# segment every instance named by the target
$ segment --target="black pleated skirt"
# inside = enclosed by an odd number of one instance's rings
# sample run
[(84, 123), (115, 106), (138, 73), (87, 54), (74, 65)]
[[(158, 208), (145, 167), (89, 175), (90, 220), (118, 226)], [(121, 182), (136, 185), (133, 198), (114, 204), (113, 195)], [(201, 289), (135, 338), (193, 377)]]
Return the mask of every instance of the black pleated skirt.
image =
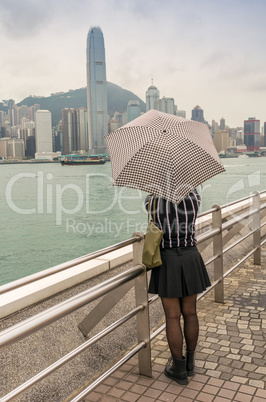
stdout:
[(157, 294), (161, 297), (180, 297), (189, 296), (202, 293), (211, 283), (203, 260), (196, 246), (195, 247), (174, 248), (162, 249), (161, 250), (162, 265), (152, 269), (148, 293)]

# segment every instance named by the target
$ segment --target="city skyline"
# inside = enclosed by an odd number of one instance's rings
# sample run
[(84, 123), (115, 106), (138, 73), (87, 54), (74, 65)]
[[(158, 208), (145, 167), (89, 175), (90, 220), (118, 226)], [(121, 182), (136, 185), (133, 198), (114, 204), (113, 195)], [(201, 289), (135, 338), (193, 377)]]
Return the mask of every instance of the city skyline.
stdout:
[(53, 2), (49, 0), (46, 4), (26, 0), (22, 3), (16, 0), (11, 2), (4, 0), (0, 6), (0, 42), (3, 61), (0, 67), (1, 81), (0, 92), (3, 99), (15, 99), (17, 103), (30, 95), (48, 96), (50, 93), (86, 87), (86, 36), (90, 25), (100, 25), (104, 33), (105, 41), (107, 72), (107, 80), (133, 92), (145, 101), (145, 93), (153, 78), (154, 85), (159, 88), (161, 97), (173, 97), (179, 109), (186, 110), (189, 118), (190, 112), (197, 104), (201, 106), (207, 121), (218, 120), (223, 116), (231, 127), (239, 126), (246, 119), (254, 116), (263, 123), (266, 119), (264, 108), (266, 85), (266, 75), (264, 69), (266, 55), (264, 51), (265, 36), (264, 21), (266, 2), (261, 0), (248, 1), (244, 0), (217, 2), (206, 0), (199, 3), (193, 0), (186, 2), (167, 0), (163, 3), (157, 0), (142, 2), (138, 0), (132, 2), (125, 0), (100, 0), (96, 2), (88, 0), (78, 5), (72, 0)]

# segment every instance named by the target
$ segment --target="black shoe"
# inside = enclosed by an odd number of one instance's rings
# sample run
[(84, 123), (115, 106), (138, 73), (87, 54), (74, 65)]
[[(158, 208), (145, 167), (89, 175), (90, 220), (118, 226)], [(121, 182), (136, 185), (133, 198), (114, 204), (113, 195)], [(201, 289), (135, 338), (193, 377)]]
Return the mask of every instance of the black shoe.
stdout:
[(188, 351), (187, 349), (186, 354), (186, 365), (187, 375), (189, 376), (193, 376), (194, 374), (194, 359), (195, 351)]
[(186, 369), (186, 361), (184, 357), (182, 358), (184, 359), (178, 359), (173, 357), (169, 359), (169, 363), (165, 368), (164, 373), (167, 377), (175, 381), (180, 385), (184, 385), (188, 384), (187, 374)]

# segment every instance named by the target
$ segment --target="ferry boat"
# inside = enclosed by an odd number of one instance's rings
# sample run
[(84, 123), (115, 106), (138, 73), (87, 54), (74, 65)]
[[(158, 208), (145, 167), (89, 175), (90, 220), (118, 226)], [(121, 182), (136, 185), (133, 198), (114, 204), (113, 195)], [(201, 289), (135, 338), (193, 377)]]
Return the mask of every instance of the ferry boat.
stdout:
[(73, 165), (77, 166), (82, 165), (100, 165), (106, 163), (106, 162), (104, 159), (97, 156), (88, 156), (90, 157), (79, 159), (65, 158), (61, 160), (61, 165)]

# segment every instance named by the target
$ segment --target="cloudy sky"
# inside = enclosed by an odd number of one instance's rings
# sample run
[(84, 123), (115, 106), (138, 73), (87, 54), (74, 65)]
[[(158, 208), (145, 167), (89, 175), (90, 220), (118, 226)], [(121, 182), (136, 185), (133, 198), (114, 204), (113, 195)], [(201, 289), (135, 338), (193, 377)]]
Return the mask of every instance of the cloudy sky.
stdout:
[(89, 28), (93, 25), (101, 26), (105, 41), (107, 72), (107, 80), (133, 92), (145, 101), (145, 93), (153, 77), (154, 83), (160, 91), (160, 96), (173, 97), (179, 109), (186, 110), (188, 119), (191, 117), (191, 109), (196, 105), (200, 105), (204, 110), (204, 117), (210, 122), (214, 119), (219, 122), (221, 117), (225, 118), (227, 124), (232, 127), (242, 126), (244, 119), (254, 116), (262, 122), (266, 121), (266, 29), (265, 24), (266, 0), (44, 0), (0, 0), (0, 99), (14, 99), (17, 103), (29, 95), (39, 95), (48, 96), (53, 92), (66, 91), (86, 86), (86, 39)]

